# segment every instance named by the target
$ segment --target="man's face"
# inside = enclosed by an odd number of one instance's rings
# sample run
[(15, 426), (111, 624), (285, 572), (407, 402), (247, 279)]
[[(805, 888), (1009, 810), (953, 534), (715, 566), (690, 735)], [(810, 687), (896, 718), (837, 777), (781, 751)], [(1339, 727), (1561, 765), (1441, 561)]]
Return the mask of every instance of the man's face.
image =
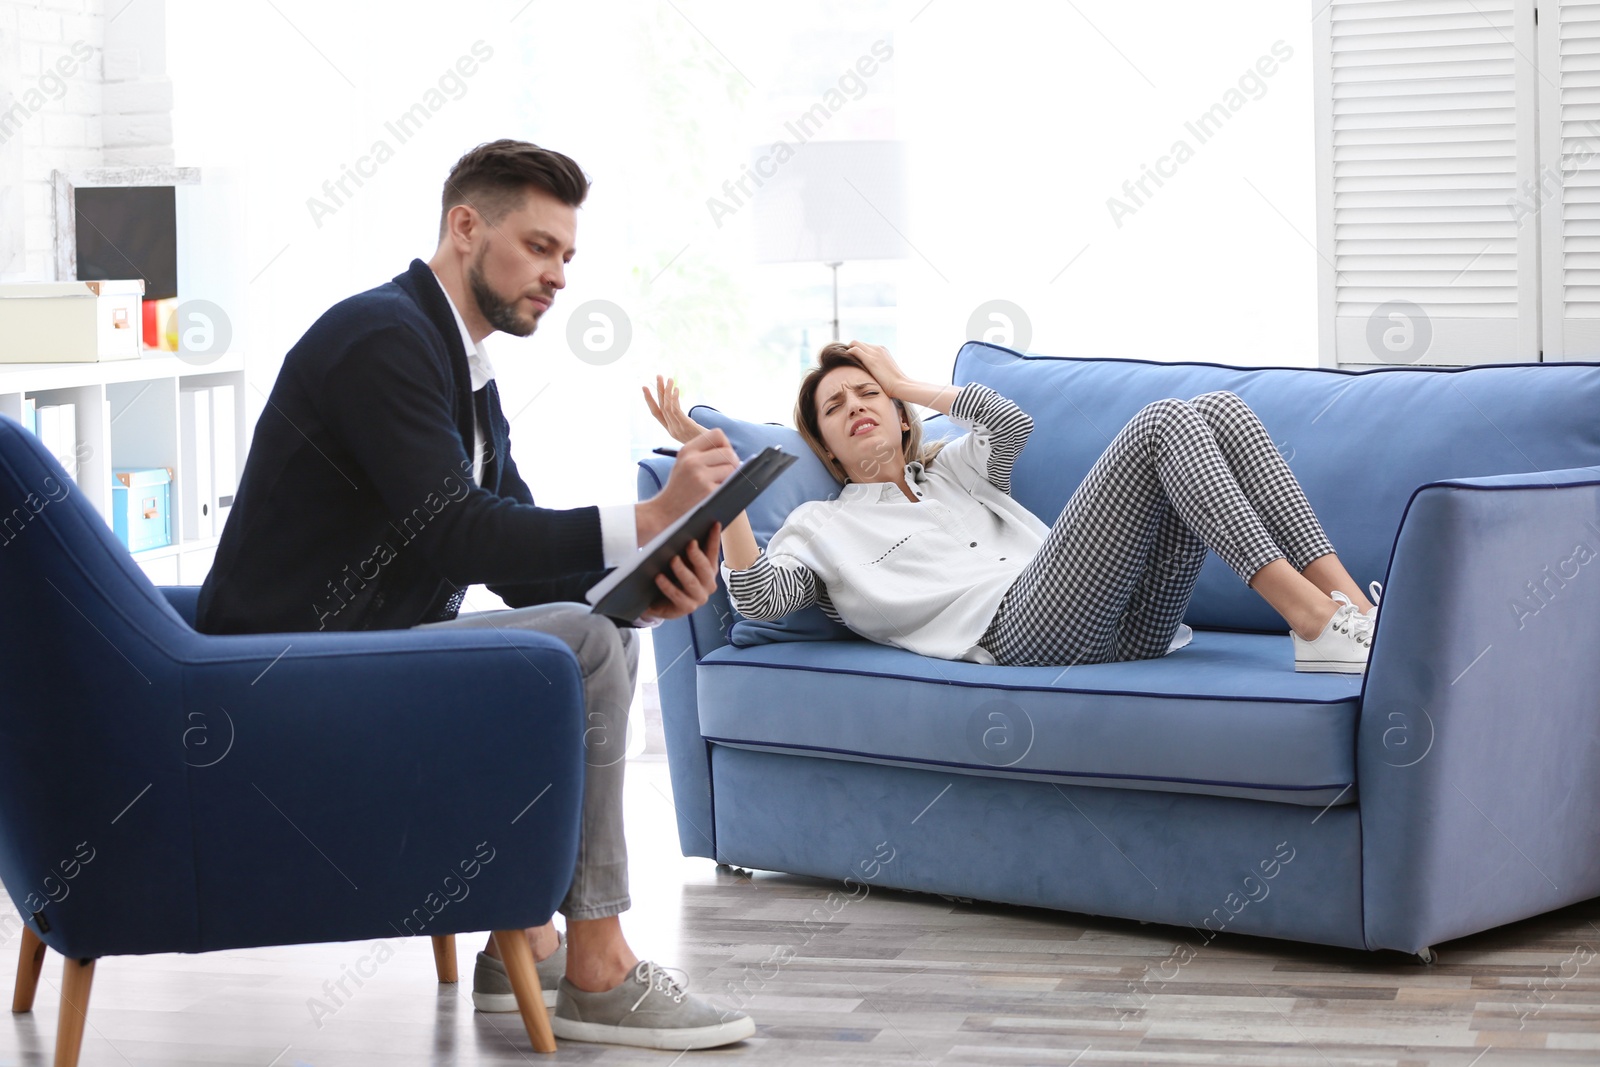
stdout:
[(555, 292), (565, 286), (564, 268), (575, 253), (576, 209), (543, 190), (529, 189), (521, 206), (492, 224), (481, 219), (480, 242), (466, 277), (481, 314), (493, 329), (517, 336), (529, 336), (553, 301)]

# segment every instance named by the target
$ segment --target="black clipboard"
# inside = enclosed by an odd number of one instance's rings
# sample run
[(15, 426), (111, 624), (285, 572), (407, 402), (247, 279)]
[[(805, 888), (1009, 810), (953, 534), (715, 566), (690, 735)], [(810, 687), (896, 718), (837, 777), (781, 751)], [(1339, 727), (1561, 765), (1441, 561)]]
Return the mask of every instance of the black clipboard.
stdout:
[(691, 541), (703, 540), (713, 523), (729, 524), (797, 458), (772, 445), (744, 462), (695, 507), (668, 526), (630, 559), (585, 593), (593, 613), (605, 615), (625, 624), (635, 624), (660, 594), (654, 578), (669, 568), (672, 559), (682, 554)]

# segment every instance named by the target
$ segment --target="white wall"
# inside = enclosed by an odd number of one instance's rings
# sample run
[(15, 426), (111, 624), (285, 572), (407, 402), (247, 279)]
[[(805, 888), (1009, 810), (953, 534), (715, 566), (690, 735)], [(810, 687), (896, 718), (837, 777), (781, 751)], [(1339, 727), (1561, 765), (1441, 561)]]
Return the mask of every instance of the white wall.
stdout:
[[(747, 212), (715, 227), (705, 203), (789, 117), (808, 105), (877, 38), (893, 41), (895, 57), (833, 121), (826, 137), (899, 136), (911, 147), (913, 258), (845, 267), (846, 329), (888, 342), (920, 374), (944, 377), (974, 309), (994, 297), (1014, 301), (1029, 315), (1036, 352), (1315, 365), (1309, 10), (1260, 0), (1225, 5), (1002, 2), (826, 2), (780, 12), (722, 0), (622, 0), (594, 5), (393, 2), (375, 19), (360, 4), (286, 0), (272, 7), (171, 0), (170, 69), (178, 86), (175, 121), (179, 163), (237, 167), (248, 185), (246, 272), (261, 328), (249, 341), (264, 359), (276, 359), (331, 302), (390, 277), (433, 246), (438, 185), (452, 160), (476, 142), (510, 134), (569, 151), (595, 178), (569, 286), (534, 339), (491, 339), (508, 395), (538, 398), (516, 426), (518, 441), (550, 446), (579, 439), (605, 473), (551, 471), (544, 492), (556, 503), (631, 492), (631, 477), (611, 468), (659, 437), (637, 400), (637, 384), (660, 370), (688, 378), (692, 398), (764, 418), (787, 418), (791, 384), (827, 330), (827, 272), (820, 266), (758, 266), (750, 260)], [(307, 203), (386, 136), (384, 123), (413, 105), (480, 39), (494, 53), (413, 139), (333, 212), (313, 221)], [(566, 315), (591, 297), (617, 301), (635, 322), (633, 347), (617, 363), (597, 368), (577, 359), (565, 342)], [(1183, 126), (1220, 101), (1277, 41), (1289, 54), (1204, 145)], [(1182, 138), (1195, 155), (1117, 226), (1107, 206)]]
[[(904, 346), (948, 355), (973, 306), (993, 297), (1009, 299), (1029, 313), (1035, 351), (1053, 354), (1315, 366), (1316, 330), (1310, 5), (1246, 0), (1224, 4), (1095, 2), (1076, 3), (934, 3), (902, 35), (899, 98), (903, 132), (914, 147), (919, 258), (911, 261), (901, 303)], [(1278, 40), (1292, 57), (1232, 101), (1242, 104), (1204, 144), (1184, 126), (1221, 100)], [(1150, 196), (1118, 225), (1106, 203), (1112, 196), (1132, 204), (1121, 187), (1170, 153), (1180, 139), (1194, 151)]]
[(52, 0), (40, 4), (26, 0), (0, 0), (0, 280), (46, 280), (54, 277), (50, 180), (51, 170), (101, 165), (103, 126), (101, 61), (105, 29), (101, 0)]
[[(910, 157), (910, 259), (844, 266), (844, 334), (888, 343), (912, 372), (944, 380), (975, 309), (995, 298), (1023, 308), (1036, 352), (1315, 366), (1310, 8), (1259, 0), (1226, 4), (933, 0), (825, 0), (783, 9), (724, 0), (614, 0), (601, 4), (399, 0), (378, 7), (341, 0), (279, 0), (274, 4), (139, 0), (116, 20), (155, 13), (107, 32), (100, 0), (0, 0), (0, 86), (16, 94), (80, 36), (95, 48), (95, 63), (0, 150), (0, 236), (26, 231), (0, 245), (0, 271), (9, 277), (48, 277), (48, 170), (159, 150), (169, 120), (172, 158), (225, 185), (235, 209), (190, 251), (237, 274), (226, 308), (263, 384), (302, 331), (333, 302), (392, 277), (434, 247), (440, 183), (452, 162), (472, 145), (500, 136), (527, 138), (573, 154), (594, 179), (567, 288), (534, 338), (490, 338), (521, 462), (541, 503), (560, 507), (633, 498), (634, 458), (663, 441), (638, 399), (638, 386), (660, 371), (685, 379), (687, 396), (753, 418), (787, 420), (796, 379), (828, 331), (828, 272), (820, 265), (759, 265), (752, 259), (748, 210), (717, 226), (706, 204), (790, 118), (817, 102), (876, 40), (891, 42), (894, 54), (834, 116), (822, 137), (904, 139)], [(581, 360), (567, 342), (568, 316), (594, 298), (620, 305), (634, 326), (631, 348), (606, 366)], [(102, 99), (100, 53), (146, 42), (152, 22), (165, 24), (165, 65), (148, 44), (135, 79)], [(1123, 190), (1181, 140), (1194, 154), (1136, 202)], [(437, 92), (428, 123), (403, 144), (385, 125)], [(1221, 102), (1228, 119), (1203, 145), (1184, 125)], [(394, 152), (356, 185), (347, 174), (382, 141)], [(1271, 75), (1228, 95), (1276, 45)], [(1113, 196), (1135, 209), (1117, 221), (1107, 206)], [(479, 49), (471, 77), (452, 71)], [(143, 130), (149, 144), (126, 144), (129, 128)], [(107, 119), (107, 107), (145, 117)]]
[(172, 163), (171, 86), (165, 75), (165, 0), (112, 0), (108, 16), (106, 0), (0, 0), (0, 280), (49, 280), (55, 277), (50, 179), (52, 171), (129, 164)]

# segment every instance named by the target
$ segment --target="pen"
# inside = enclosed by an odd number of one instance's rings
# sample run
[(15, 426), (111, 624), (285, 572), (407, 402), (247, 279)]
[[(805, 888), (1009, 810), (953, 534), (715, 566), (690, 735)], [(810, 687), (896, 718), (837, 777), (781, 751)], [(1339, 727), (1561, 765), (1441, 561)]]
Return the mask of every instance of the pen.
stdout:
[(677, 449), (671, 449), (658, 447), (651, 450), (656, 454), (669, 457), (675, 457), (679, 454)]

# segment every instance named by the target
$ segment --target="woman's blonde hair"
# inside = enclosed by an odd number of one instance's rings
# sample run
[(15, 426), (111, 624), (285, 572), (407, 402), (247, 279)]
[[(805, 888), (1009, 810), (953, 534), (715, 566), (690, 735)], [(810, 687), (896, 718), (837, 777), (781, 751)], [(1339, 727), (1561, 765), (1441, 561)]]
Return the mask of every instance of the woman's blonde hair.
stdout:
[[(849, 483), (849, 478), (838, 459), (830, 457), (821, 435), (815, 394), (823, 378), (832, 371), (841, 367), (853, 367), (871, 375), (863, 363), (848, 351), (848, 346), (833, 341), (819, 351), (818, 365), (807, 373), (801, 383), (794, 411), (795, 425), (806, 443), (841, 484)], [(921, 420), (909, 413), (902, 400), (890, 398), (909, 428), (901, 433), (901, 452), (906, 462), (919, 461), (926, 467), (947, 442), (941, 440), (923, 445)]]

